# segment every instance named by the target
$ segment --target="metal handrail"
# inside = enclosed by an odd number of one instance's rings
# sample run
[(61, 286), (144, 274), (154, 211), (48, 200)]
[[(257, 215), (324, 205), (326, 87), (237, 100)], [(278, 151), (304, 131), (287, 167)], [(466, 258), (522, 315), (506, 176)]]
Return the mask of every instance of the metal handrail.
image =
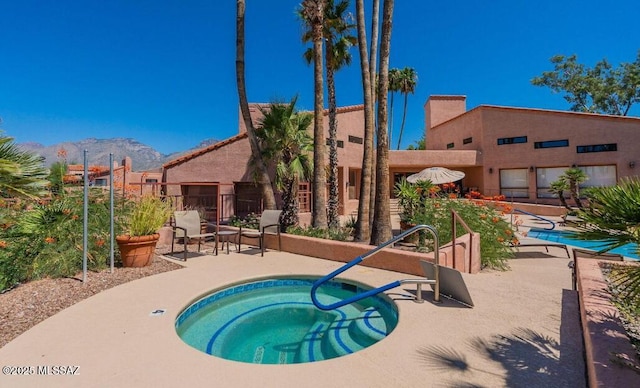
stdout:
[[(362, 255), (357, 257), (340, 268), (321, 278), (314, 282), (311, 289), (311, 298), (315, 306), (322, 310), (332, 310), (374, 295), (399, 286), (404, 283), (429, 284), (434, 284), (434, 302), (440, 302), (439, 275), (439, 243), (437, 231), (432, 226), (426, 225), (417, 225), (405, 231)], [(367, 291), (328, 305), (321, 303), (318, 299), (316, 293), (318, 288), (323, 284), (361, 262), (365, 259), (375, 254), (384, 248), (420, 230), (429, 230), (433, 236), (434, 242), (434, 256), (435, 264), (434, 279), (430, 280), (419, 279), (398, 280), (380, 287)], [(421, 299), (421, 288), (419, 287), (419, 291), (418, 298)]]
[(553, 221), (529, 212), (520, 209), (514, 208), (514, 211), (517, 212), (531, 216), (535, 218), (551, 224), (551, 228), (543, 228), (546, 230), (551, 230), (555, 229), (556, 225), (557, 224)]
[[(471, 247), (473, 243), (473, 233), (474, 233), (471, 229), (466, 223), (454, 209), (451, 210), (452, 218), (452, 254), (453, 268), (456, 268), (456, 242), (457, 230), (456, 226), (458, 221), (460, 223), (469, 235), (469, 243)], [(464, 261), (465, 269), (464, 267), (465, 272), (470, 271), (473, 260), (473, 251), (472, 247), (469, 251), (469, 258), (468, 269), (467, 267), (467, 263), (468, 262)]]

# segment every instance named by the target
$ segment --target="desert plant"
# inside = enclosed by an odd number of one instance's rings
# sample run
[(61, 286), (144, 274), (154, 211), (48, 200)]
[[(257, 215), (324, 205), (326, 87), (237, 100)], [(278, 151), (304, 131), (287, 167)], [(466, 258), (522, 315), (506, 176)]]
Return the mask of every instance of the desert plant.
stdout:
[(13, 138), (5, 136), (0, 131), (0, 197), (7, 198), (29, 198), (36, 199), (46, 195), (47, 178), (47, 172), (43, 165), (40, 157), (34, 153), (21, 150), (15, 143)]
[[(440, 243), (444, 244), (452, 240), (451, 210), (455, 210), (473, 231), (480, 233), (481, 256), (482, 266), (490, 268), (503, 270), (508, 268), (507, 260), (513, 257), (513, 247), (518, 241), (510, 224), (502, 218), (500, 211), (482, 201), (473, 201), (444, 198), (428, 198), (425, 202), (425, 207), (414, 218), (417, 224), (425, 224), (433, 226), (438, 232)], [(457, 231), (457, 238), (467, 232), (460, 227)]]
[(571, 197), (575, 203), (578, 208), (582, 208), (583, 206), (580, 196), (579, 185), (588, 179), (588, 177), (582, 169), (574, 167), (566, 170), (559, 178), (561, 180), (565, 182), (568, 188)]
[(562, 179), (558, 180), (550, 183), (549, 192), (554, 195), (558, 197), (561, 205), (567, 209), (571, 211), (571, 208), (566, 201), (564, 194), (564, 192), (568, 190), (568, 185), (566, 181)]
[[(589, 203), (588, 207), (581, 209), (577, 215), (585, 222), (579, 223), (576, 238), (587, 240), (599, 240), (603, 242), (600, 252), (605, 252), (628, 243), (635, 243), (637, 247), (637, 253), (640, 253), (640, 179), (623, 179), (617, 186), (593, 188), (587, 192)], [(614, 284), (625, 297), (635, 301), (636, 305), (640, 307), (640, 266), (631, 266), (612, 272), (611, 278)]]
[[(68, 195), (55, 197), (50, 200), (39, 203), (26, 201), (3, 207), (3, 226), (0, 230), (0, 289), (10, 287), (17, 282), (45, 277), (54, 277), (73, 276), (82, 269), (83, 243), (83, 200), (81, 191), (71, 190)], [(109, 231), (110, 213), (109, 206), (105, 193), (100, 189), (91, 190), (89, 197), (88, 240), (88, 269), (93, 270), (105, 269), (109, 253)], [(121, 224), (115, 223), (116, 232), (121, 230)]]
[(156, 196), (146, 195), (137, 200), (133, 200), (133, 202), (124, 218), (127, 226), (125, 233), (131, 236), (142, 236), (154, 234), (167, 222), (171, 214), (172, 209), (169, 203)]
[(402, 221), (408, 223), (415, 223), (413, 218), (423, 210), (425, 206), (427, 198), (433, 197), (439, 192), (440, 188), (429, 180), (422, 180), (415, 183), (410, 183), (403, 177), (394, 185), (394, 194), (399, 201), (399, 205), (402, 207), (402, 211), (400, 215)]

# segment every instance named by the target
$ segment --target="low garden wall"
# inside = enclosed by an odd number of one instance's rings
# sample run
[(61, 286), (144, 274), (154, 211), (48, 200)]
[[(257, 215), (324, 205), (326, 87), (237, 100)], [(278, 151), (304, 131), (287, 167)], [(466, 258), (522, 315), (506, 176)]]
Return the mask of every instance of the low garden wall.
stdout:
[[(290, 234), (281, 234), (282, 251), (346, 263), (376, 247), (359, 243), (327, 240)], [(425, 276), (419, 263), (420, 260), (434, 261), (434, 253), (421, 253), (397, 249), (385, 248), (364, 261), (360, 265), (420, 276)], [(441, 265), (457, 269), (462, 272), (477, 273), (480, 269), (480, 241), (479, 236), (476, 232), (472, 237), (465, 235), (456, 239), (455, 264), (453, 258), (453, 249), (450, 245), (442, 247), (439, 251), (439, 261)], [(266, 235), (266, 246), (271, 249), (277, 249), (277, 235)], [(243, 241), (243, 243), (255, 244), (255, 240)]]
[(610, 300), (607, 284), (603, 276), (600, 266), (601, 261), (592, 259), (577, 258), (576, 269), (581, 318), (585, 345), (587, 373), (590, 387), (640, 387), (640, 374), (625, 366), (621, 366), (620, 362), (628, 361), (637, 368), (639, 367), (635, 350), (631, 344), (619, 317), (619, 313)]

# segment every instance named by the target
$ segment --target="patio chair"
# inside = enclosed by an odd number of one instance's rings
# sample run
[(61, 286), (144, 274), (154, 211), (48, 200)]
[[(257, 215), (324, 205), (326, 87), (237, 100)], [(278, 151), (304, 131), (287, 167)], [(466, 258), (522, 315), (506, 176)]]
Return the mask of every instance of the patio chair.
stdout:
[[(216, 236), (215, 232), (202, 233), (201, 224), (201, 220), (199, 214), (196, 210), (189, 210), (185, 211), (174, 211), (174, 222), (172, 226), (173, 231), (171, 253), (174, 254), (174, 243), (176, 238), (182, 238), (184, 243), (183, 257), (183, 261), (187, 260), (188, 251), (187, 246), (189, 241), (193, 239), (198, 239), (198, 252), (200, 252), (201, 242), (207, 238)], [(216, 245), (215, 251), (217, 255), (217, 243)], [(210, 225), (215, 226), (215, 224), (209, 223), (207, 224)]]
[(264, 255), (265, 246), (264, 241), (264, 234), (277, 234), (278, 240), (278, 250), (282, 249), (281, 248), (280, 228), (281, 226), (279, 221), (282, 210), (264, 210), (260, 218), (259, 230), (243, 228), (242, 223), (239, 232), (240, 237), (244, 237), (252, 239), (258, 239), (262, 257)]
[(577, 291), (577, 266), (576, 262), (578, 257), (584, 258), (601, 260), (618, 261), (623, 261), (624, 257), (620, 254), (606, 253), (599, 253), (595, 251), (588, 250), (575, 248), (571, 251), (573, 251), (573, 261), (569, 262), (568, 265), (572, 270), (572, 289)]

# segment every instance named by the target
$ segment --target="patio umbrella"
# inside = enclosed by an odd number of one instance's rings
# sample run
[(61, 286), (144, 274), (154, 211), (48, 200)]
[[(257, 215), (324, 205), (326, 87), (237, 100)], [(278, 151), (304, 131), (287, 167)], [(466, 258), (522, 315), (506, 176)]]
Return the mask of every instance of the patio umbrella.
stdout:
[(440, 184), (454, 182), (459, 180), (465, 177), (465, 173), (460, 171), (450, 170), (446, 168), (440, 167), (431, 167), (423, 170), (415, 174), (413, 174), (407, 177), (407, 181), (411, 183), (415, 183), (419, 181), (430, 180), (434, 184)]

